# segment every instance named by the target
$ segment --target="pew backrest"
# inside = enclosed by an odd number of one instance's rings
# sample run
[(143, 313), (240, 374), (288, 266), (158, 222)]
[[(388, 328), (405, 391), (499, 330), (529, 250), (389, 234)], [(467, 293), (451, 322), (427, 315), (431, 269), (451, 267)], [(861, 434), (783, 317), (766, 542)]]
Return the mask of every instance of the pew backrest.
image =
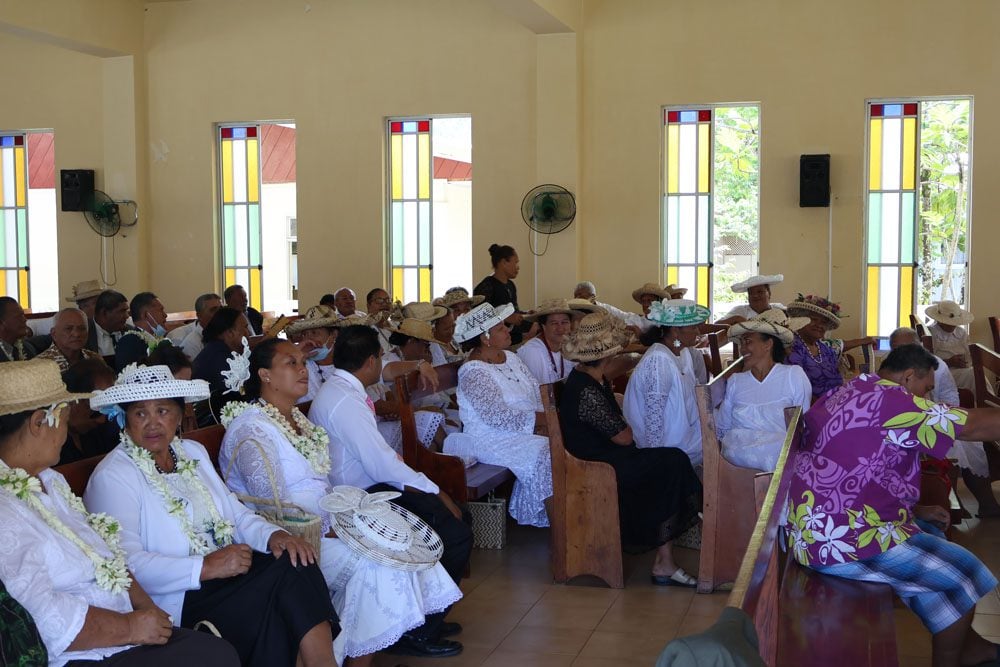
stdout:
[(214, 466), (218, 470), (218, 463), (223, 439), (225, 435), (225, 428), (219, 424), (187, 431), (182, 433), (183, 438), (198, 442), (205, 447)]
[(87, 484), (91, 475), (97, 466), (103, 459), (105, 454), (99, 455), (60, 465), (54, 467), (55, 471), (63, 475), (73, 492), (78, 496), (82, 496), (86, 489)]
[(1000, 399), (995, 386), (986, 376), (986, 370), (996, 376), (1000, 376), (1000, 354), (989, 349), (977, 342), (969, 346), (970, 356), (972, 363), (975, 381), (976, 407), (1000, 407)]

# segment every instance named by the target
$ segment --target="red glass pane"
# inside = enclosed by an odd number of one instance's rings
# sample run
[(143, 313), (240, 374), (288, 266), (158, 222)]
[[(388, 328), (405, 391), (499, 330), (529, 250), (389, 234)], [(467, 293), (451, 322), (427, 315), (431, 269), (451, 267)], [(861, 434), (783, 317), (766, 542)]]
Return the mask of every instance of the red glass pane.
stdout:
[(24, 136), (22, 135), (15, 135), (14, 138), (14, 144), (17, 146), (23, 145), (24, 141)]
[(675, 123), (679, 122), (679, 111), (668, 111), (668, 123)]
[(875, 104), (870, 106), (870, 113), (871, 117), (879, 117), (883, 116), (883, 105), (879, 104)]
[(390, 127), (392, 133), (402, 133), (402, 122), (391, 122)]
[(418, 132), (430, 132), (430, 121), (418, 121)]
[(248, 127), (247, 130), (247, 137), (257, 137), (257, 128), (255, 127)]
[(711, 122), (711, 110), (699, 110), (699, 122)]
[(221, 128), (221, 137), (224, 138), (232, 138), (232, 128), (228, 127), (223, 127), (225, 128)]
[(904, 116), (916, 116), (918, 112), (917, 109), (918, 105), (916, 103), (904, 104)]

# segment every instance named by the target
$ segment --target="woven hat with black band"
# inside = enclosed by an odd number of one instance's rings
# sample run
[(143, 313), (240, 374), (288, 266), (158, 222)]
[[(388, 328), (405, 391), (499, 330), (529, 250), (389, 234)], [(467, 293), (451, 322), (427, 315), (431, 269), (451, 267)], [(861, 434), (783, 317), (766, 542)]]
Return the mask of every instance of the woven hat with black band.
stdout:
[(90, 398), (92, 394), (69, 392), (62, 380), (58, 364), (54, 360), (42, 359), (0, 363), (0, 416), (16, 414), (30, 410), (45, 408), (62, 403), (67, 403)]
[(786, 307), (790, 316), (807, 316), (818, 315), (826, 319), (828, 331), (838, 329), (841, 322), (840, 305), (822, 297), (811, 295), (801, 295)]

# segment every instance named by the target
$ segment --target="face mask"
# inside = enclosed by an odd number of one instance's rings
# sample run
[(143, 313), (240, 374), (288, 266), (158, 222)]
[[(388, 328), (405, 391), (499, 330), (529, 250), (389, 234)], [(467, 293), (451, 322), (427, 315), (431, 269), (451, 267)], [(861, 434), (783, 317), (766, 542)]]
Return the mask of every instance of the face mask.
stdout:
[(326, 358), (329, 354), (332, 349), (328, 346), (324, 345), (324, 346), (316, 348), (310, 352), (307, 357), (309, 360), (319, 361)]
[(155, 323), (152, 319), (147, 316), (147, 322), (153, 329), (153, 335), (159, 337), (164, 337), (167, 332), (164, 326), (160, 324)]

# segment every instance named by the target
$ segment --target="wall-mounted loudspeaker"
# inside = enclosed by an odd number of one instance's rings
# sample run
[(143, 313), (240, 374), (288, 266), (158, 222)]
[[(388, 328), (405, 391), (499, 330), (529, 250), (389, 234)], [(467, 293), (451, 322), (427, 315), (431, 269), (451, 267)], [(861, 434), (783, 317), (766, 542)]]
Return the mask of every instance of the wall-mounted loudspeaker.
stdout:
[(828, 207), (830, 203), (830, 154), (820, 155), (800, 155), (800, 207)]
[(61, 211), (82, 211), (86, 200), (94, 192), (94, 170), (77, 169), (73, 170), (60, 170), (61, 196)]

